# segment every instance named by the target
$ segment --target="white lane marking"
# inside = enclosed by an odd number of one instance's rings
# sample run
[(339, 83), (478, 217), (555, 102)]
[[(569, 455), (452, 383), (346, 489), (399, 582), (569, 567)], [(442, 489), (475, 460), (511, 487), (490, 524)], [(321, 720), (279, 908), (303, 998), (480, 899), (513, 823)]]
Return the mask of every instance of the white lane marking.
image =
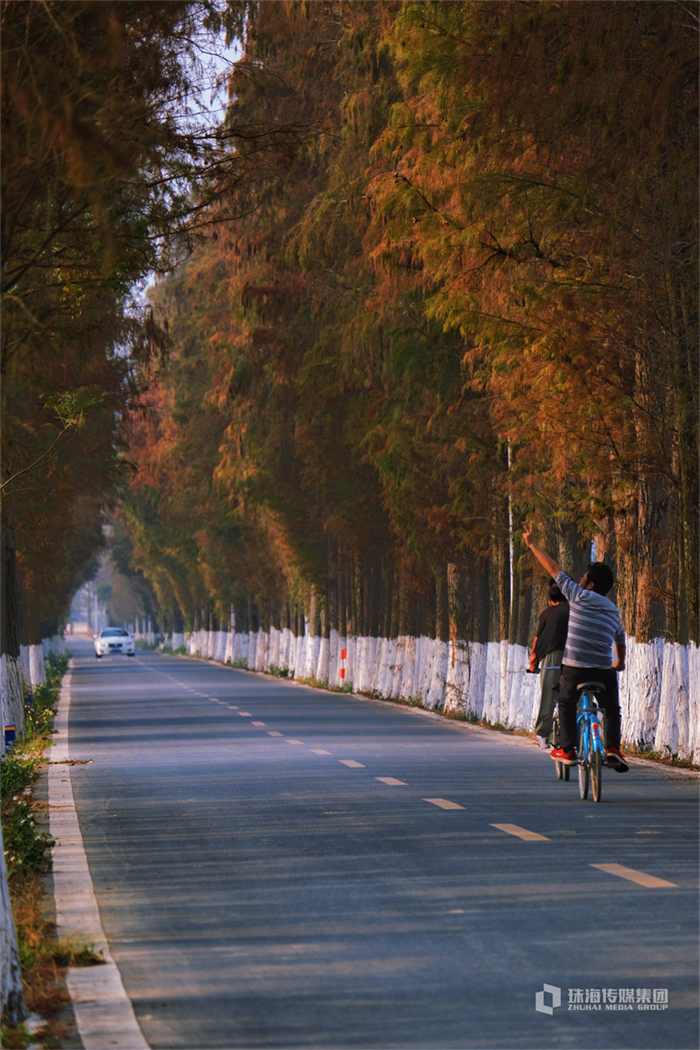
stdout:
[(236, 705), (228, 705), (229, 709), (234, 710), (238, 710), (238, 706)]
[(464, 809), (464, 807), (454, 802), (440, 798), (426, 798), (423, 800), (445, 810)]
[(280, 732), (276, 731), (268, 731), (268, 735), (272, 736), (273, 737), (281, 737), (284, 735)]
[(340, 763), (352, 768), (367, 768), (362, 764), (353, 760), (339, 760)]
[(395, 778), (391, 777), (375, 777), (377, 780), (389, 785), (396, 785), (407, 786), (406, 783)]
[(220, 703), (221, 702), (220, 699), (210, 697), (208, 698), (214, 702)]
[[(136, 1021), (132, 1003), (126, 994), (119, 971), (112, 957), (103, 931), (75, 808), (70, 777), (70, 767), (49, 765), (49, 796), (50, 831), (56, 843), (52, 850), (54, 893), (58, 936), (75, 938), (91, 944), (105, 958), (105, 965), (68, 969), (66, 983), (73, 1005), (77, 1028), (85, 1050), (103, 1050), (106, 1046), (120, 1050), (150, 1050)], [(52, 761), (63, 763), (69, 760), (68, 719), (72, 674), (63, 680), (55, 723), (57, 732), (51, 754)]]
[(287, 738), (285, 742), (295, 745), (303, 745), (304, 743), (303, 741), (296, 739), (291, 739)]
[(240, 711), (238, 712), (241, 717), (252, 717), (252, 713)]
[(267, 724), (266, 723), (259, 721), (254, 721), (251, 723), (255, 726), (259, 727), (263, 727)]
[(313, 753), (321, 755), (329, 755), (332, 753), (322, 749), (310, 749), (312, 753)]
[(527, 841), (551, 841), (546, 837), (514, 824), (494, 824), (492, 826), (511, 835), (515, 836)]
[(671, 882), (619, 864), (612, 863), (610, 864), (592, 864), (593, 867), (628, 880), (645, 887), (650, 888), (664, 888), (675, 887), (678, 885)]

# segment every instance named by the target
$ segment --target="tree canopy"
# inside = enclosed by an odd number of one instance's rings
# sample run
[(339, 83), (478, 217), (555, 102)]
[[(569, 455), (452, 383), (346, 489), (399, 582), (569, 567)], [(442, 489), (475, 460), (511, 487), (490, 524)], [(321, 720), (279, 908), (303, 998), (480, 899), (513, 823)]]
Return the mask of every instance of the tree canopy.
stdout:
[[(23, 100), (21, 72), (29, 59), (9, 59), (12, 133), (18, 140), (33, 128), (25, 178), (18, 159), (7, 171), (17, 221), (8, 258), (8, 374), (22, 420), (9, 421), (7, 477), (45, 456), (40, 472), (47, 503), (90, 460), (95, 489), (70, 503), (96, 540), (105, 506), (96, 495), (101, 478), (123, 486), (118, 501), (119, 530), (132, 546), (132, 562), (152, 584), (164, 624), (195, 616), (285, 623), (312, 612), (312, 630), (419, 631), (527, 643), (544, 583), (521, 553), (518, 528), (533, 517), (547, 544), (573, 573), (588, 560), (592, 547), (614, 566), (626, 629), (640, 639), (698, 640), (697, 5), (653, 2), (272, 0), (218, 8), (195, 4), (5, 5), (33, 12), (38, 31), (58, 49), (62, 39), (99, 39), (71, 86), (56, 129), (47, 108)], [(188, 41), (196, 25), (225, 26), (242, 50), (230, 73), (226, 121), (212, 138), (177, 123), (176, 114), (191, 86)], [(147, 271), (172, 270), (157, 280), (140, 319), (124, 311), (130, 280)], [(69, 115), (71, 97), (89, 99), (85, 114)]]

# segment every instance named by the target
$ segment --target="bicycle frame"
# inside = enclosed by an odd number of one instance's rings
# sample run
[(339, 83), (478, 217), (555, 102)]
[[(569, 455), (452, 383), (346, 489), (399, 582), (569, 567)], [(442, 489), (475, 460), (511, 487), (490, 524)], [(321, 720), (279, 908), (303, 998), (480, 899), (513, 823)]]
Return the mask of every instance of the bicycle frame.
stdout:
[(580, 710), (577, 716), (577, 729), (579, 786), (581, 798), (585, 799), (588, 795), (589, 783), (592, 779), (594, 801), (599, 802), (601, 797), (602, 769), (607, 763), (601, 729), (601, 720), (604, 716), (597, 699), (597, 683), (590, 682), (579, 688)]
[(594, 692), (582, 692), (580, 696), (581, 704), (581, 709), (577, 716), (577, 739), (582, 739), (583, 743), (582, 753), (578, 755), (578, 762), (587, 762), (590, 754), (594, 752), (600, 752), (605, 765), (605, 750), (601, 734), (600, 719), (605, 716), (598, 703)]

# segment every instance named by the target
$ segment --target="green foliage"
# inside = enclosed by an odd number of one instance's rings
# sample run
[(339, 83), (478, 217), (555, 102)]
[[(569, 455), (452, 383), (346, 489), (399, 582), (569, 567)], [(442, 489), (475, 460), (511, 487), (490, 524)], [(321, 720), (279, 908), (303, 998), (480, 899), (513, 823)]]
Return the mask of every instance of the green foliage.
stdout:
[(25, 876), (33, 871), (48, 871), (51, 865), (50, 858), (46, 858), (46, 852), (53, 844), (53, 840), (49, 834), (37, 832), (35, 819), (29, 801), (16, 797), (12, 805), (3, 817), (3, 839), (8, 879), (18, 876)]
[(22, 758), (10, 751), (0, 765), (0, 783), (1, 797), (3, 805), (8, 802), (31, 785), (38, 778), (38, 770), (39, 760)]
[(70, 657), (70, 652), (66, 651), (61, 653), (57, 653), (50, 651), (45, 660), (46, 685), (53, 689), (57, 687), (68, 669)]

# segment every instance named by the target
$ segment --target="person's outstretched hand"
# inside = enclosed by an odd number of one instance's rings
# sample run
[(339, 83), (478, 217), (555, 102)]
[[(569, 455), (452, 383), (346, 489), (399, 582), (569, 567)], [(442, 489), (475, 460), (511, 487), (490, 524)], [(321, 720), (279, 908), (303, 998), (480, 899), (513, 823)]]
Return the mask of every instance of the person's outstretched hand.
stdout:
[(529, 547), (534, 540), (534, 525), (531, 521), (530, 523), (524, 525), (523, 530), (522, 537), (525, 544)]

